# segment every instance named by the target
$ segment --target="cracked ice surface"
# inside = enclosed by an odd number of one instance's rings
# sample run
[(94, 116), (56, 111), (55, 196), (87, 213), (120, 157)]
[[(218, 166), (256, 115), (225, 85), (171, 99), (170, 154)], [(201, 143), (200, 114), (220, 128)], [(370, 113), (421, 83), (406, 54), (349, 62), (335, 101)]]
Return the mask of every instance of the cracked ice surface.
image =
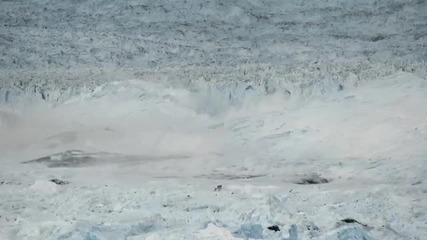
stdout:
[[(380, 239), (427, 239), (427, 208), (426, 201), (427, 153), (426, 10), (426, 1), (381, 0), (377, 1), (213, 1), (200, 3), (192, 1), (112, 1), (108, 0), (66, 1), (0, 1), (0, 239), (105, 240), (129, 239), (317, 239), (321, 240)], [(280, 231), (268, 230), (275, 225)]]

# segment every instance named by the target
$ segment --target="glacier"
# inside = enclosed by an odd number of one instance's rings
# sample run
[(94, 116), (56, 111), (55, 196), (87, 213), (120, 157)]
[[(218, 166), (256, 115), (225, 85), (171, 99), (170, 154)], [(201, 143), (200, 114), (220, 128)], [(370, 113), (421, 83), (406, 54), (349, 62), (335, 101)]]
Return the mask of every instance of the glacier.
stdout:
[(427, 175), (427, 1), (417, 0), (305, 1), (301, 0), (235, 1), (146, 0), (142, 1), (80, 0), (66, 1), (0, 1), (0, 239), (104, 240), (173, 239), (220, 239), (355, 240), (404, 239), (421, 240), (427, 237), (426, 179)]

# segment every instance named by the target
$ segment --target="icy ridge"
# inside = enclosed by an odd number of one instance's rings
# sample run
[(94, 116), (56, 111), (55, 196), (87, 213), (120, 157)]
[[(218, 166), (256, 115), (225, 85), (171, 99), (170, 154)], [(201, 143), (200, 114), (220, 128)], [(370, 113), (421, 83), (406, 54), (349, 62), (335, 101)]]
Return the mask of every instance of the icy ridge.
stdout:
[(50, 102), (61, 102), (72, 96), (77, 95), (85, 89), (90, 90), (107, 82), (134, 79), (161, 81), (167, 80), (168, 84), (183, 85), (201, 81), (216, 82), (232, 82), (237, 81), (280, 86), (280, 90), (294, 92), (290, 83), (298, 83), (301, 87), (325, 80), (337, 82), (345, 87), (364, 80), (392, 74), (398, 71), (413, 72), (426, 77), (427, 29), (426, 1), (415, 0), (340, 1), (320, 1), (310, 2), (297, 0), (287, 1), (225, 1), (219, 0), (202, 3), (194, 1), (103, 1), (97, 0), (60, 2), (47, 0), (33, 0), (16, 2), (4, 1), (0, 3), (0, 85), (2, 93), (0, 103), (11, 101), (8, 97), (25, 93)]
[(8, 80), (0, 88), (0, 104), (14, 106), (36, 102), (43, 102), (56, 105), (77, 97), (82, 97), (95, 91), (99, 87), (112, 90), (108, 85), (124, 87), (126, 83), (119, 85), (113, 83), (133, 79), (141, 85), (153, 83), (164, 85), (172, 88), (183, 89), (206, 96), (208, 98), (213, 97), (222, 104), (243, 103), (246, 95), (254, 95), (260, 97), (278, 93), (288, 98), (292, 96), (297, 97), (308, 97), (341, 90), (345, 88), (354, 88), (367, 81), (392, 75), (401, 71), (413, 73), (423, 78), (427, 77), (427, 70), (424, 63), (404, 64), (381, 63), (373, 64), (367, 63), (335, 65), (324, 65), (314, 62), (297, 65), (273, 65), (269, 64), (245, 65), (238, 67), (222, 67), (218, 66), (202, 67), (162, 68), (157, 70), (147, 71), (136, 69), (121, 69), (120, 71), (84, 69), (79, 71), (47, 72), (29, 72), (25, 74), (4, 74)]

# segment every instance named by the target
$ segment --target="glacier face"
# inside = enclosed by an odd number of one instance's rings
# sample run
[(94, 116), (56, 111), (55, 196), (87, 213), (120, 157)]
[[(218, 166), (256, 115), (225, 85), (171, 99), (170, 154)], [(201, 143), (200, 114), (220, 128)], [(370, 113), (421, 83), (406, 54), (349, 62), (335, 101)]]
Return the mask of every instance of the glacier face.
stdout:
[[(253, 99), (240, 96), (241, 104), (222, 104), (215, 100), (223, 90), (209, 96), (200, 92), (137, 80), (108, 83), (84, 94), (76, 96), (53, 108), (42, 105), (21, 110), (1, 108), (0, 142), (1, 160), (0, 208), (2, 213), (0, 235), (4, 239), (244, 239), (252, 238), (261, 239), (423, 239), (427, 232), (425, 228), (426, 205), (423, 199), (425, 194), (427, 129), (426, 120), (427, 87), (426, 80), (407, 73), (400, 73), (388, 77), (367, 82), (354, 89), (346, 89), (299, 99), (287, 98), (277, 93)], [(276, 233), (267, 229), (275, 224), (282, 230)], [(68, 184), (56, 185), (50, 179), (61, 179)]]

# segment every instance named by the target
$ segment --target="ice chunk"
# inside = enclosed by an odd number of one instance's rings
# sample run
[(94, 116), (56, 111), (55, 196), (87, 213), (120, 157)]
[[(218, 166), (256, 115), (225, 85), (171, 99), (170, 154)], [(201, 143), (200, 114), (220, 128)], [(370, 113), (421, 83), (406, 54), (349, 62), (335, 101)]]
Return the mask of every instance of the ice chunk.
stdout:
[(87, 225), (83, 224), (77, 225), (74, 230), (66, 234), (58, 236), (56, 239), (67, 240), (81, 239), (88, 240), (99, 240), (128, 239), (132, 238), (137, 239), (152, 231), (156, 228), (155, 224), (149, 220), (147, 220), (147, 223), (121, 224), (111, 224), (91, 225)]
[(352, 228), (347, 228), (339, 231), (337, 235), (337, 239), (340, 240), (373, 240), (373, 238), (369, 236), (366, 232), (366, 231), (359, 227), (350, 227)]
[(289, 240), (298, 240), (298, 234), (296, 225), (292, 225), (290, 229), (289, 230)]
[(259, 224), (244, 224), (240, 226), (240, 227), (235, 233), (236, 236), (241, 237), (245, 239), (262, 239), (263, 237), (263, 229), (261, 225)]
[(34, 184), (29, 188), (35, 191), (46, 194), (53, 194), (58, 192), (58, 186), (54, 183), (50, 181), (44, 180), (36, 180)]
[(197, 236), (203, 239), (212, 239), (231, 240), (240, 239), (233, 236), (231, 232), (226, 229), (219, 227), (211, 223), (209, 223), (206, 229), (200, 230)]

